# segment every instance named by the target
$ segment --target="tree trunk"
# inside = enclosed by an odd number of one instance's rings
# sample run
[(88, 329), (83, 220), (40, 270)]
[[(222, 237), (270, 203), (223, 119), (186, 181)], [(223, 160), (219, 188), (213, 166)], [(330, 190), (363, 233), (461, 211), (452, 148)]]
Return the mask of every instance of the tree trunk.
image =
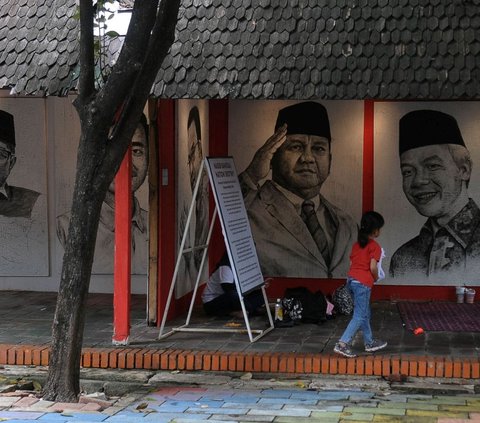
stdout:
[(43, 392), (45, 400), (68, 402), (77, 402), (80, 389), (79, 381), (81, 352), (85, 322), (85, 312), (101, 208), (108, 188), (119, 168), (138, 123), (156, 75), (174, 39), (174, 30), (177, 22), (180, 0), (162, 0), (159, 7), (158, 0), (140, 0), (135, 2), (129, 29), (124, 44), (129, 48), (123, 48), (105, 85), (97, 92), (94, 85), (93, 22), (94, 12), (92, 0), (80, 0), (80, 64), (79, 95), (74, 104), (80, 117), (81, 133), (78, 154), (76, 176), (70, 220), (57, 303), (52, 330), (52, 349), (49, 361), (49, 372)]
[[(44, 390), (44, 399), (51, 400), (69, 402), (77, 401), (80, 390), (79, 381), (80, 364), (85, 318), (85, 307), (87, 299), (97, 231), (100, 213), (107, 187), (104, 175), (98, 175), (97, 170), (98, 157), (91, 153), (99, 154), (98, 150), (79, 152), (76, 178), (68, 237), (63, 263), (63, 267), (52, 330), (52, 350), (49, 359), (50, 370)], [(82, 128), (82, 133), (91, 133), (91, 130)]]

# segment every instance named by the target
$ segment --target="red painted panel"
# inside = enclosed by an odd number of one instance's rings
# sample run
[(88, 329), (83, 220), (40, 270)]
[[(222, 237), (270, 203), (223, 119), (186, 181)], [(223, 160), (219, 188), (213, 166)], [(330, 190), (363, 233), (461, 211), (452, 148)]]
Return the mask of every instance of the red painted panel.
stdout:
[(363, 157), (363, 180), (362, 203), (362, 208), (363, 212), (370, 210), (373, 210), (374, 206), (373, 202), (374, 196), (374, 102), (370, 100), (364, 101), (364, 134)]
[[(158, 324), (160, 325), (170, 287), (176, 259), (176, 189), (175, 175), (176, 171), (175, 164), (175, 104), (174, 100), (158, 100), (157, 107), (157, 124), (159, 160), (158, 158), (159, 168), (158, 172), (159, 178), (159, 219), (158, 280)], [(173, 315), (175, 311), (175, 303), (173, 300), (170, 309), (169, 316)], [(168, 175), (168, 183), (163, 178), (165, 171)]]
[[(213, 157), (228, 156), (228, 100), (209, 100), (209, 156)], [(224, 251), (224, 240), (218, 218), (212, 236), (209, 251), (209, 264), (211, 270), (214, 267), (221, 257)], [(215, 203), (212, 192), (209, 201), (210, 218), (211, 218), (215, 207)]]

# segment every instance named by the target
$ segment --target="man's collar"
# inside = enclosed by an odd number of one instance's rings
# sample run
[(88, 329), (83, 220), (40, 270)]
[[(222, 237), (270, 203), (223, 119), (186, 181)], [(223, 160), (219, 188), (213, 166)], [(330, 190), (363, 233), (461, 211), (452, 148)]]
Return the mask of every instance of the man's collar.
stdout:
[[(299, 214), (301, 213), (301, 209), (302, 203), (306, 200), (304, 199), (299, 196), (279, 185), (279, 184), (272, 180), (272, 182), (277, 189), (294, 205), (296, 209)], [(317, 210), (321, 203), (320, 199), (320, 195), (317, 195), (313, 198), (309, 200), (314, 203), (315, 207), (315, 210)]]
[[(110, 231), (114, 232), (115, 226), (115, 213), (114, 209), (105, 202), (103, 202), (100, 216), (100, 220), (104, 226), (106, 226)], [(137, 198), (134, 195), (133, 200), (132, 223), (134, 223), (143, 234), (146, 230), (146, 223), (143, 217), (141, 212), (141, 208)]]
[(9, 197), (7, 188), (7, 184), (5, 183), (4, 182), (3, 186), (0, 187), (0, 194), (4, 195), (8, 200)]
[(433, 222), (432, 218), (429, 218), (423, 226), (422, 229), (427, 231), (433, 235), (435, 235), (437, 231), (443, 228), (459, 242), (465, 247), (469, 242), (473, 232), (480, 223), (480, 210), (476, 204), (471, 198), (469, 201), (447, 224), (442, 227), (440, 227)]

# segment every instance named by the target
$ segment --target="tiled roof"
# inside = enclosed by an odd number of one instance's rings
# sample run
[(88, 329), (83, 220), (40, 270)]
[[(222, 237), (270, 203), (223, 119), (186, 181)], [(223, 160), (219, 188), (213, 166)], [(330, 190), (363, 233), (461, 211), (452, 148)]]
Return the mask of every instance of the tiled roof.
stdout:
[(480, 0), (189, 0), (181, 11), (176, 40), (159, 74), (153, 93), (161, 97), (237, 98), (358, 99), (372, 98), (391, 99), (420, 98), (480, 98)]
[(12, 88), (12, 93), (21, 94), (39, 94), (64, 95), (74, 87), (75, 72), (78, 60), (78, 43), (77, 38), (79, 21), (72, 18), (76, 11), (75, 0), (1, 0), (0, 5), (0, 88)]
[[(164, 98), (198, 98), (367, 99), (480, 99), (480, 0), (182, 0), (175, 41), (159, 73), (152, 94)], [(62, 94), (73, 85), (76, 62), (78, 58), (77, 21), (69, 18), (75, 12), (74, 0), (3, 0), (0, 9), (0, 86), (13, 86), (16, 92), (33, 93), (37, 91), (52, 95)]]

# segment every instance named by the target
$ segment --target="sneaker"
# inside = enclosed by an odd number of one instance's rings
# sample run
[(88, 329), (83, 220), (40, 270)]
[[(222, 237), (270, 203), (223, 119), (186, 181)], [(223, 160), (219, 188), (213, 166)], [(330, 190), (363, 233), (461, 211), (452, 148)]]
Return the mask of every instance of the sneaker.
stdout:
[(368, 352), (374, 352), (382, 349), (386, 347), (387, 346), (387, 342), (385, 341), (377, 340), (373, 340), (373, 342), (372, 343), (365, 346), (365, 351)]
[(353, 358), (357, 356), (356, 355), (351, 349), (350, 346), (346, 344), (342, 345), (339, 343), (337, 343), (334, 348), (334, 352), (349, 358)]

